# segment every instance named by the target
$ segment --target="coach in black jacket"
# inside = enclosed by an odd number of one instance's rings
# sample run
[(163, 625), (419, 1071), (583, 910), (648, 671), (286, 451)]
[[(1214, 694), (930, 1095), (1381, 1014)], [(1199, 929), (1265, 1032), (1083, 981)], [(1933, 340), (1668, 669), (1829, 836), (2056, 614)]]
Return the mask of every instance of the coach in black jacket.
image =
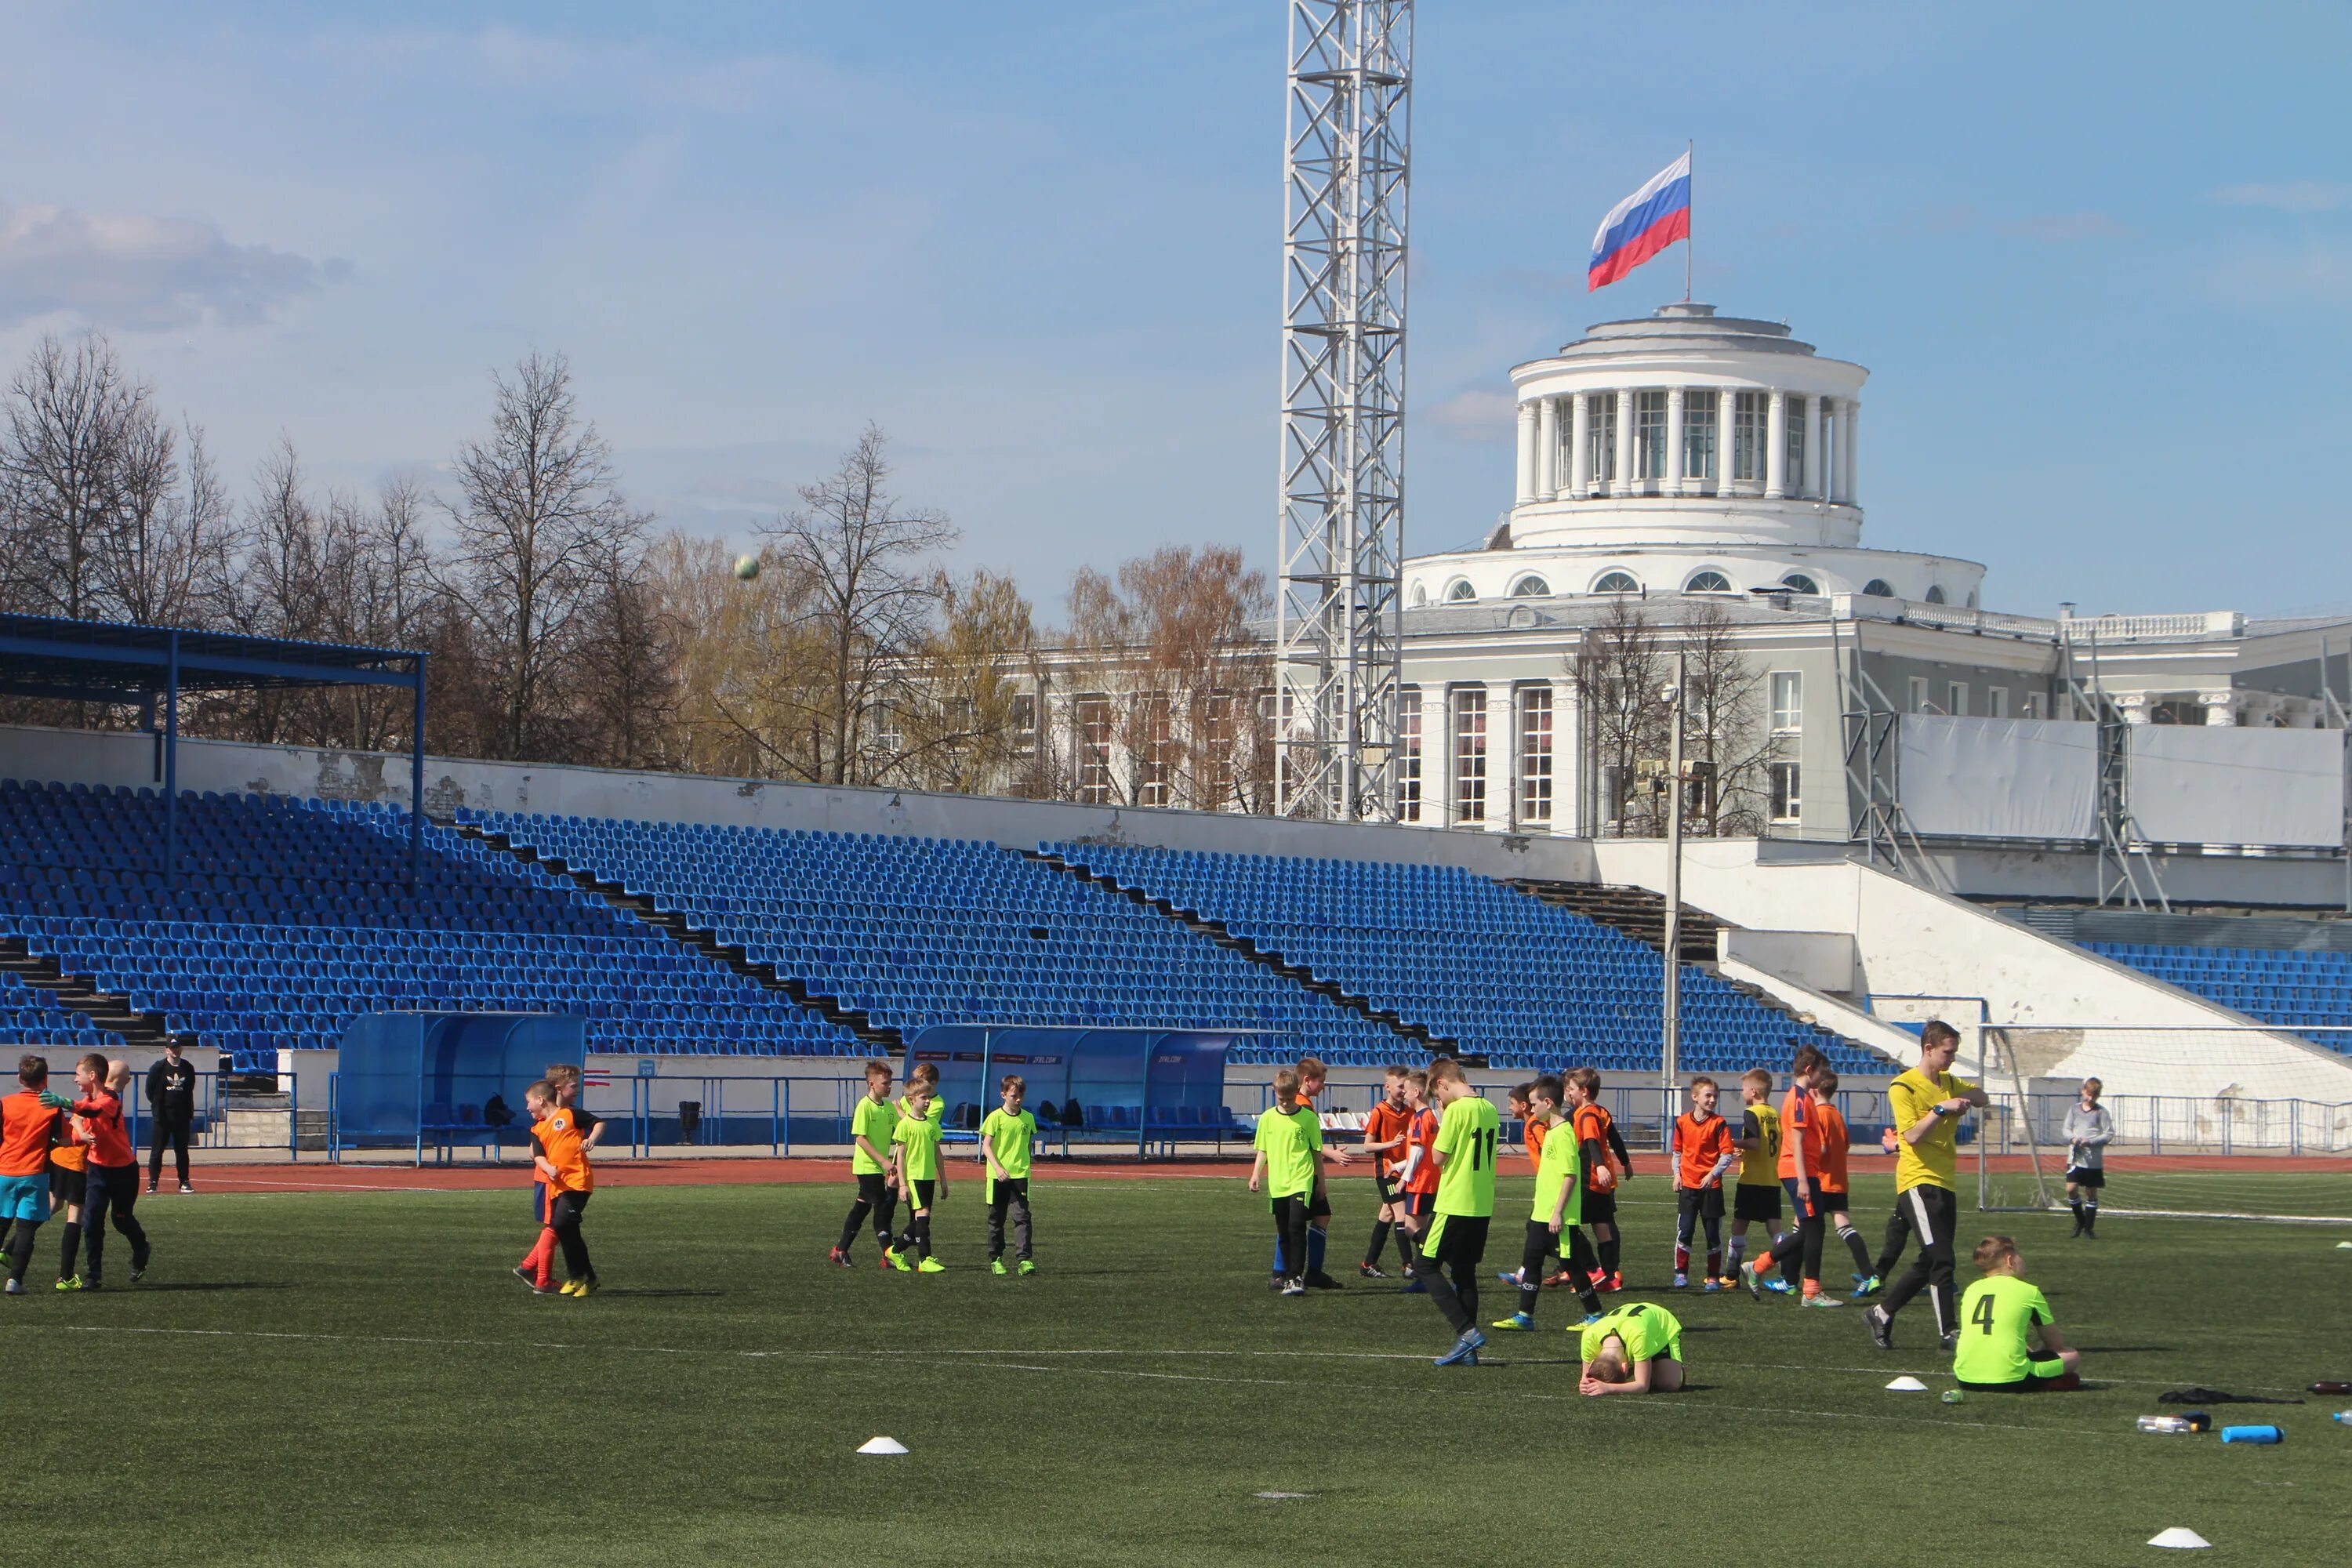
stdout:
[(178, 1041), (167, 1041), (164, 1057), (152, 1064), (146, 1082), (146, 1097), (152, 1121), (150, 1154), (148, 1193), (156, 1192), (167, 1141), (174, 1150), (180, 1193), (192, 1192), (189, 1181), (189, 1145), (194, 1114), (196, 1081), (195, 1068), (183, 1058)]

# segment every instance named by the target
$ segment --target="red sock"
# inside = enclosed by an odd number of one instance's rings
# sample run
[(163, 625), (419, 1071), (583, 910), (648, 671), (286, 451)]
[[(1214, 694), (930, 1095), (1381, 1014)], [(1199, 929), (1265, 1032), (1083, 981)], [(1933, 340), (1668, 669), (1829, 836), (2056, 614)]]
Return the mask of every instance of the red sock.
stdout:
[(535, 1245), (523, 1259), (520, 1266), (533, 1272), (536, 1285), (542, 1289), (553, 1288), (553, 1260), (556, 1249), (556, 1237), (551, 1228), (543, 1228)]

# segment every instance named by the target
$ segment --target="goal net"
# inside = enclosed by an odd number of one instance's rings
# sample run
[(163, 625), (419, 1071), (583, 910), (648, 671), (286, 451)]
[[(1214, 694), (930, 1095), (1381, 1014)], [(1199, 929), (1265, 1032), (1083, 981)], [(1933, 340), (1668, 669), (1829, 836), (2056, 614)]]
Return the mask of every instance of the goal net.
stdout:
[(2105, 1150), (2101, 1215), (2242, 1219), (2352, 1225), (2352, 1091), (2327, 1098), (2339, 1074), (2352, 1086), (2352, 1056), (2338, 1064), (2335, 1047), (2352, 1053), (2352, 1029), (2285, 1032), (2255, 1028), (2052, 1028), (1988, 1024), (1978, 1030), (1971, 1061), (1991, 1104), (1973, 1121), (1979, 1206), (1989, 1213), (2065, 1209), (2065, 1174), (2074, 1153), (2063, 1129), (2085, 1079), (2099, 1079), (2113, 1136)]

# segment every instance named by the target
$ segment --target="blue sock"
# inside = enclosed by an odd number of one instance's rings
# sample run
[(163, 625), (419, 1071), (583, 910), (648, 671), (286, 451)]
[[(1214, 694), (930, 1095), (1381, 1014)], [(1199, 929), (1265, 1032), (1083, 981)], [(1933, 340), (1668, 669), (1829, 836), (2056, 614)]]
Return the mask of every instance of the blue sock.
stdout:
[(1309, 1274), (1317, 1274), (1324, 1271), (1328, 1234), (1325, 1226), (1309, 1225), (1307, 1251)]

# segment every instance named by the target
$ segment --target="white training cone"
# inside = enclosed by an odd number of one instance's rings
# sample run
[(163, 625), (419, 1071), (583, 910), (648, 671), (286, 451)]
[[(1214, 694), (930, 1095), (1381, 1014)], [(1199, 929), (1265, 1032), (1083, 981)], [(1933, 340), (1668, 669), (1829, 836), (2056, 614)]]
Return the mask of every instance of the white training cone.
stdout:
[(2336, 1244), (2336, 1250), (2352, 1250), (2352, 1241), (2346, 1241)]
[(1900, 1392), (1925, 1392), (1927, 1386), (1917, 1378), (1906, 1374), (1899, 1377), (1885, 1385), (1886, 1391)]
[(2193, 1531), (2181, 1527), (2173, 1527), (2164, 1531), (2147, 1542), (2151, 1547), (2183, 1549), (2210, 1549), (2210, 1543)]
[(890, 1456), (906, 1455), (908, 1451), (906, 1447), (892, 1437), (881, 1435), (866, 1442), (856, 1451), (862, 1455)]

